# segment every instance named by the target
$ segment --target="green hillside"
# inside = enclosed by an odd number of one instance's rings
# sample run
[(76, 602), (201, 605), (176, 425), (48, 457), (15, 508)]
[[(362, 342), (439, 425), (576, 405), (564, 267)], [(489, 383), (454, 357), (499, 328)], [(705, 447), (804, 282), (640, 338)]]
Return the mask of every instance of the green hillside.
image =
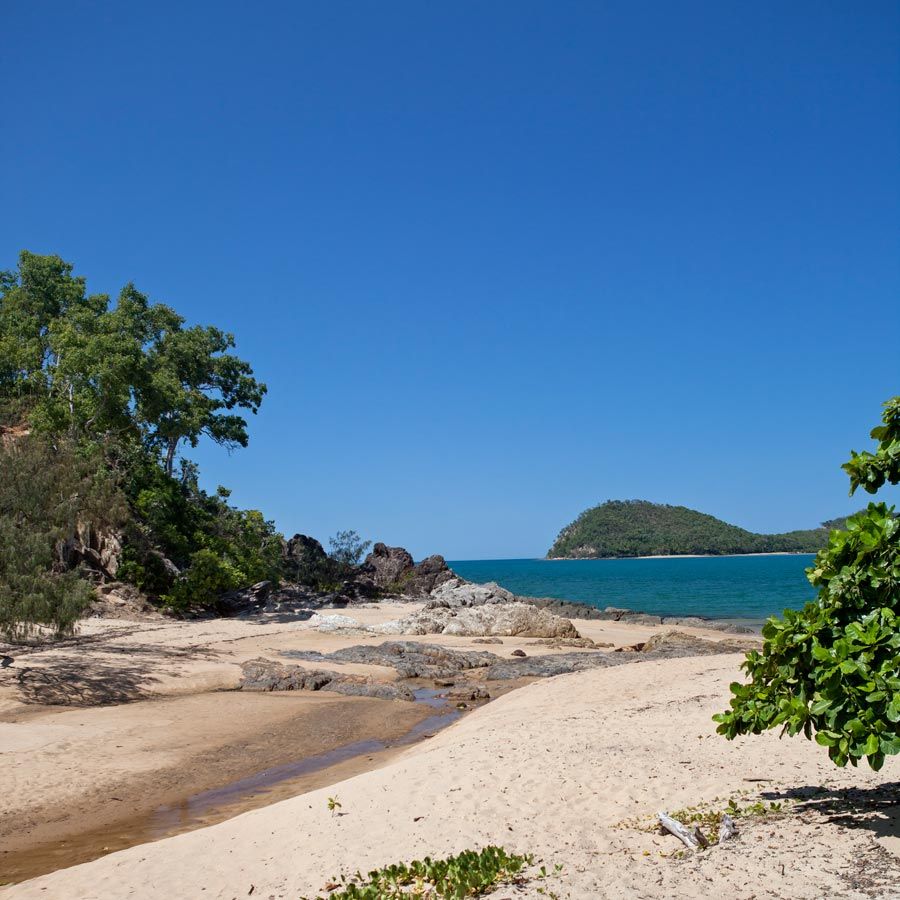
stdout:
[(551, 558), (597, 558), (683, 554), (721, 555), (772, 552), (816, 552), (825, 546), (830, 528), (842, 527), (843, 519), (830, 520), (816, 529), (794, 531), (782, 534), (757, 534), (692, 509), (639, 500), (619, 501), (611, 500), (583, 512), (575, 521), (563, 528), (547, 555)]

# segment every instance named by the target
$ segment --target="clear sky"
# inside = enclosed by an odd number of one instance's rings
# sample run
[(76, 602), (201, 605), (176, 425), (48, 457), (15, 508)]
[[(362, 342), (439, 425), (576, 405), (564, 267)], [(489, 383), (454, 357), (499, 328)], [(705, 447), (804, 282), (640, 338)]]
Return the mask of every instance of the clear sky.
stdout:
[(3, 8), (0, 267), (11, 268), (20, 249), (61, 254), (88, 278), (90, 290), (115, 293), (127, 280), (196, 321), (226, 327), (270, 390), (244, 451), (197, 448), (206, 486), (230, 485), (235, 503), (264, 510), (282, 530), (326, 537), (341, 528), (448, 559), (543, 555), (559, 529), (584, 508), (608, 498), (640, 498), (691, 506), (759, 531), (806, 527), (858, 507), (839, 468), (850, 448), (863, 449), (885, 398), (900, 391), (900, 6), (895, 2), (469, 2), (63, 3), (5, 0)]

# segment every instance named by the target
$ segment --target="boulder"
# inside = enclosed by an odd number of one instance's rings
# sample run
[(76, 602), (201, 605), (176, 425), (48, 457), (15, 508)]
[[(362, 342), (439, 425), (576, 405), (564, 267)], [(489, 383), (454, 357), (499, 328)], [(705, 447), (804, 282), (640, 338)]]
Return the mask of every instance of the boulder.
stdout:
[(282, 559), (285, 570), (291, 579), (301, 584), (314, 585), (328, 579), (331, 567), (329, 558), (319, 541), (307, 535), (297, 534), (282, 543)]
[(436, 588), (456, 577), (441, 555), (432, 555), (416, 565), (411, 555), (404, 548), (388, 546), (382, 543), (376, 543), (362, 565), (359, 579), (369, 579), (379, 591), (395, 594), (406, 597), (421, 597), (427, 595)]
[(249, 587), (225, 593), (218, 599), (217, 610), (220, 614), (228, 616), (259, 611), (265, 607), (273, 591), (273, 584), (269, 581), (261, 581)]
[(365, 559), (362, 566), (363, 573), (369, 575), (378, 589), (384, 591), (401, 593), (415, 566), (413, 558), (404, 548), (388, 546), (380, 542), (375, 544), (372, 550)]
[(316, 691), (325, 690), (351, 696), (363, 696), (411, 701), (416, 698), (411, 690), (401, 685), (373, 682), (363, 677), (346, 675), (324, 670), (309, 670), (299, 666), (287, 665), (265, 658), (257, 658), (241, 664), (243, 674), (240, 686), (242, 690), (267, 692), (301, 690)]
[(115, 579), (121, 562), (122, 547), (121, 536), (112, 530), (98, 529), (88, 522), (78, 522), (71, 537), (57, 544), (57, 556), (65, 568), (74, 569), (81, 565), (96, 573), (103, 579)]
[(658, 657), (677, 657), (742, 652), (752, 649), (758, 649), (759, 645), (757, 641), (749, 640), (707, 640), (675, 629), (655, 634), (636, 648), (642, 653), (650, 653)]
[(580, 638), (579, 634), (571, 622), (525, 603), (512, 602), (487, 604), (476, 606), (462, 606), (454, 608), (428, 605), (425, 609), (399, 620), (372, 627), (371, 631), (390, 634), (444, 634), (462, 636), (508, 636), (550, 638)]
[(432, 609), (443, 608), (454, 609), (487, 605), (521, 602), (515, 595), (495, 583), (477, 584), (471, 583), (452, 575), (431, 591), (431, 598), (425, 608)]

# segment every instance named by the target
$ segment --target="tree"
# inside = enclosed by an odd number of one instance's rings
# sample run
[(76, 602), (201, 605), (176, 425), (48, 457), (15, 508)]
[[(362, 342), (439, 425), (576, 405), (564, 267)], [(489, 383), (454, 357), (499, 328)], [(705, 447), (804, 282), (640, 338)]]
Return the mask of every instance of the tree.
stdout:
[(0, 447), (0, 631), (14, 640), (26, 637), (39, 626), (49, 627), (58, 635), (70, 633), (78, 617), (94, 594), (90, 585), (77, 570), (71, 570), (65, 558), (67, 543), (75, 537), (78, 526), (88, 522), (98, 530), (113, 529), (122, 523), (126, 515), (125, 505), (113, 478), (90, 448), (79, 448), (63, 440), (56, 448), (37, 436), (25, 436)]
[(267, 387), (256, 381), (249, 364), (226, 351), (234, 347), (234, 336), (212, 326), (183, 328), (184, 320), (173, 313), (149, 352), (147, 361), (148, 379), (139, 396), (138, 405), (139, 418), (146, 429), (149, 443), (162, 453), (166, 473), (172, 476), (178, 445), (183, 439), (196, 446), (201, 435), (205, 435), (225, 447), (246, 446), (248, 441), (245, 419), (231, 410), (244, 409), (257, 413)]
[(83, 278), (72, 276), (72, 266), (56, 256), (42, 256), (22, 251), (17, 272), (0, 274), (0, 416), (10, 421), (27, 416), (38, 429), (48, 434), (67, 434), (70, 438), (133, 435), (161, 457), (167, 475), (172, 475), (179, 444), (186, 440), (194, 447), (203, 434), (226, 447), (247, 446), (246, 421), (237, 411), (257, 412), (267, 387), (255, 379), (250, 364), (228, 352), (235, 344), (233, 336), (213, 326), (185, 326), (185, 319), (165, 304), (153, 304), (130, 283), (123, 288), (113, 308), (106, 294), (87, 295)]
[[(835, 765), (857, 764), (864, 756), (873, 769), (880, 769), (887, 755), (900, 753), (900, 520), (885, 503), (870, 503), (866, 509), (846, 519), (846, 530), (832, 530), (827, 547), (819, 553), (807, 574), (819, 597), (799, 611), (786, 610), (783, 619), (771, 618), (763, 628), (763, 650), (750, 652), (742, 666), (750, 677), (746, 684), (732, 683), (730, 710), (715, 717), (719, 732), (729, 739), (778, 727), (791, 736), (801, 733), (825, 747)], [(875, 452), (854, 453), (843, 467), (851, 477), (851, 496), (859, 486), (873, 494), (886, 483), (900, 483), (900, 396), (887, 401), (881, 424), (870, 433), (878, 443)]]
[(355, 530), (337, 531), (337, 533), (329, 539), (330, 552), (328, 556), (345, 569), (350, 569), (360, 564), (366, 552), (371, 545), (371, 541), (363, 541)]

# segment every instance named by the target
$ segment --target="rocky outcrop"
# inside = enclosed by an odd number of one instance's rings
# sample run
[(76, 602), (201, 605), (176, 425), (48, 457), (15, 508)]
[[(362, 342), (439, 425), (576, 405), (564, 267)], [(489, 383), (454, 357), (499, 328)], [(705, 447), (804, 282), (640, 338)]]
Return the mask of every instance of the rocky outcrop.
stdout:
[(325, 662), (351, 663), (382, 666), (395, 669), (402, 677), (412, 678), (449, 679), (466, 670), (486, 667), (497, 661), (498, 657), (491, 653), (483, 651), (458, 651), (437, 645), (406, 641), (393, 641), (374, 646), (359, 645), (341, 649), (327, 655), (314, 651), (286, 651), (285, 656), (318, 663)]
[(508, 680), (533, 677), (544, 678), (601, 667), (613, 666), (623, 664), (635, 659), (623, 654), (615, 655), (599, 652), (574, 652), (561, 654), (551, 654), (504, 660), (499, 660), (488, 668), (485, 673), (485, 680)]
[(254, 691), (289, 691), (296, 690), (317, 691), (324, 690), (352, 696), (363, 696), (411, 701), (415, 699), (412, 690), (402, 685), (379, 683), (358, 676), (346, 675), (324, 670), (309, 670), (299, 666), (287, 665), (265, 658), (257, 658), (241, 664), (243, 674), (240, 685), (241, 690)]
[(83, 566), (104, 578), (115, 579), (121, 560), (122, 549), (121, 536), (114, 531), (98, 529), (88, 523), (80, 522), (76, 527), (72, 537), (60, 543), (57, 548), (57, 556), (67, 570)]
[(520, 598), (495, 583), (476, 584), (464, 580), (456, 576), (452, 576), (431, 591), (431, 597), (426, 608), (442, 608), (455, 609), (479, 606), (520, 602), (527, 602), (527, 598)]
[(435, 554), (416, 564), (406, 549), (398, 547), (391, 547), (377, 542), (361, 566), (361, 577), (370, 579), (380, 592), (410, 597), (420, 597), (425, 596), (445, 582), (455, 577), (442, 556)]
[(402, 589), (415, 567), (413, 557), (404, 548), (396, 547), (390, 547), (380, 542), (375, 544), (372, 550), (364, 560), (362, 567), (363, 572), (370, 576), (379, 590), (400, 593)]
[(643, 654), (650, 654), (659, 658), (667, 658), (740, 652), (758, 648), (758, 642), (750, 640), (733, 640), (711, 641), (678, 630), (670, 630), (655, 634), (637, 648)]
[(304, 585), (318, 586), (327, 583), (333, 583), (336, 579), (333, 572), (334, 566), (321, 544), (314, 538), (301, 534), (297, 534), (282, 543), (282, 561), (283, 569), (289, 581)]
[(430, 602), (425, 609), (396, 621), (373, 627), (373, 631), (388, 634), (410, 634), (414, 635), (441, 634), (464, 636), (508, 636), (550, 638), (580, 638), (579, 634), (571, 622), (525, 603), (510, 602), (485, 604), (478, 606), (463, 606), (452, 608)]

